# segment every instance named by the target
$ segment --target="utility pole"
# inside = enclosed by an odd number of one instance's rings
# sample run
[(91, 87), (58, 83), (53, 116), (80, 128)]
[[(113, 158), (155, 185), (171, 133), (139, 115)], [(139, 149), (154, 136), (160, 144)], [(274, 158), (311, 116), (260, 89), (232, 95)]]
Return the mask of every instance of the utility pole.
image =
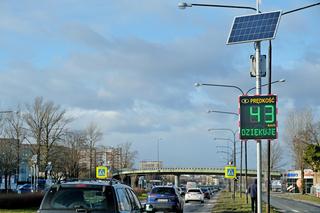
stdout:
[[(261, 213), (262, 211), (262, 189), (261, 178), (262, 174), (261, 167), (261, 140), (257, 140), (256, 142), (257, 144), (257, 148), (256, 146), (257, 152), (257, 213)], [(261, 93), (261, 82), (260, 63), (261, 47), (261, 43), (260, 41), (256, 41), (255, 44), (256, 64), (256, 95), (260, 95)], [(260, 10), (259, 5), (259, 0), (256, 0), (256, 8), (257, 14), (258, 14)]]

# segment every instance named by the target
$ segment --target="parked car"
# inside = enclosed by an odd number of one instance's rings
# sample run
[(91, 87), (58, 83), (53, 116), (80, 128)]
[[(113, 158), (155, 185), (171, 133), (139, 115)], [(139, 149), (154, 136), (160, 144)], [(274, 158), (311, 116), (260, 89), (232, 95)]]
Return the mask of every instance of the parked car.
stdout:
[(140, 202), (132, 189), (128, 186), (116, 181), (110, 180), (108, 181), (86, 181), (68, 182), (60, 184), (56, 184), (52, 185), (45, 195), (39, 208), (38, 213), (60, 213), (79, 212), (102, 213), (141, 213), (145, 209), (141, 206)]
[(186, 193), (185, 196), (185, 202), (188, 203), (190, 201), (198, 201), (202, 203), (204, 203), (204, 195), (201, 189), (199, 188), (189, 188)]
[(18, 186), (17, 191), (18, 194), (27, 193), (32, 192), (32, 185), (30, 184), (24, 184), (20, 186)]
[(205, 187), (201, 187), (201, 190), (204, 194), (204, 198), (209, 199), (211, 198), (211, 193), (209, 189), (210, 188)]
[(185, 195), (185, 191), (180, 187), (177, 187), (177, 189), (180, 195), (183, 196)]
[(180, 194), (177, 189), (173, 186), (155, 186), (148, 195), (146, 203), (146, 211), (148, 212), (163, 211), (173, 211), (178, 213), (182, 213), (183, 212), (184, 202)]

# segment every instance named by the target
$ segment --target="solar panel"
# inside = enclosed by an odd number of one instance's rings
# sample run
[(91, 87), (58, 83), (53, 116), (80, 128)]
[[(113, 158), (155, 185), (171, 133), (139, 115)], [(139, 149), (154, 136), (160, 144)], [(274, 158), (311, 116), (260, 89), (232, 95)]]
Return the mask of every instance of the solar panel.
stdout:
[(227, 44), (233, 44), (240, 43), (257, 41), (268, 40), (274, 39), (281, 15), (281, 11), (276, 11), (274, 12), (262, 13), (251, 15), (241, 16), (235, 17), (228, 39)]

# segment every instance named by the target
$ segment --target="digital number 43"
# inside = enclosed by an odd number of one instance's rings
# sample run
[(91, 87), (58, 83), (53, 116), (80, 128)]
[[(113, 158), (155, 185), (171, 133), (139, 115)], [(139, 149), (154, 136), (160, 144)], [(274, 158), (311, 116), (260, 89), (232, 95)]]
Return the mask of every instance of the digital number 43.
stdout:
[[(262, 121), (263, 121), (268, 124), (269, 123), (274, 123), (275, 121), (275, 109), (274, 105), (265, 105), (263, 106), (250, 106), (250, 122), (255, 123), (259, 123)], [(260, 119), (263, 118), (263, 120)]]

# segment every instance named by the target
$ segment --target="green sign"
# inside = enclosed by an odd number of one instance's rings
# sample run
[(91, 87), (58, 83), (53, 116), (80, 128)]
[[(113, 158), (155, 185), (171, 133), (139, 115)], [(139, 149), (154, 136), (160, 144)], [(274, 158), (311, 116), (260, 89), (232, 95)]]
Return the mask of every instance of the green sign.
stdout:
[(240, 139), (244, 140), (249, 139), (277, 139), (277, 122), (276, 118), (277, 114), (277, 109), (276, 105), (277, 101), (277, 96), (273, 95), (268, 95), (264, 96), (239, 96), (240, 110)]

